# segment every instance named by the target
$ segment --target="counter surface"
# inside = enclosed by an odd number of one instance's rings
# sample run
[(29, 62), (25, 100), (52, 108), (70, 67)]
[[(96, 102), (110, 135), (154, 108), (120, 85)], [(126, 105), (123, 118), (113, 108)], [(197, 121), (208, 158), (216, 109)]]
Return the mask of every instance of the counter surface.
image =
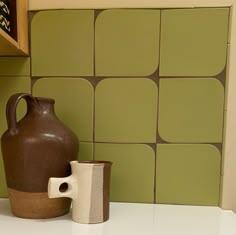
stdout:
[(187, 206), (167, 205), (141, 204), (133, 203), (111, 203), (110, 208), (110, 220), (104, 223), (91, 225), (78, 224), (72, 221), (70, 214), (58, 218), (43, 220), (33, 220), (16, 218), (12, 216), (10, 209), (9, 201), (6, 199), (0, 199), (0, 235), (13, 235), (17, 234), (32, 235), (158, 235), (236, 235), (236, 214), (230, 211), (225, 211), (219, 208), (215, 207)]

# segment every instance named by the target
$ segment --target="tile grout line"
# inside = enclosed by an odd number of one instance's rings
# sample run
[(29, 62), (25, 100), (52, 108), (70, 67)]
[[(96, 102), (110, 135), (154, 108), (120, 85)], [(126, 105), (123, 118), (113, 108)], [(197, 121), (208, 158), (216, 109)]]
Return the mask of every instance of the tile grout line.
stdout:
[(101, 144), (131, 144), (132, 145), (133, 144), (138, 145), (136, 144), (145, 145), (149, 145), (151, 148), (151, 145), (156, 144), (155, 142), (150, 143), (144, 142), (117, 142), (103, 141), (94, 141), (94, 143)]
[(224, 93), (224, 99), (223, 114), (223, 118), (222, 123), (223, 121), (222, 128), (222, 147), (221, 151), (220, 168), (220, 174), (219, 193), (219, 206), (223, 205), (222, 204), (223, 190), (223, 178), (225, 161), (225, 152), (226, 134), (226, 124), (227, 110), (224, 110), (227, 108), (228, 100), (228, 79), (229, 81), (228, 67), (230, 62), (229, 61), (229, 51), (228, 49), (229, 47), (227, 43), (227, 49), (226, 68), (225, 82)]
[(223, 205), (222, 204), (223, 192), (223, 182), (224, 166), (225, 154), (226, 126), (226, 115), (228, 102), (228, 89), (229, 77), (230, 55), (230, 49), (229, 51), (230, 45), (232, 26), (232, 7), (230, 7), (229, 12), (228, 18), (227, 41), (227, 46), (226, 51), (227, 49), (226, 56), (226, 71), (224, 79), (225, 80), (224, 93), (224, 100), (223, 113), (222, 136), (222, 145), (221, 150), (220, 169), (220, 173), (219, 192), (219, 206)]
[[(95, 87), (94, 90), (94, 94), (93, 101), (94, 99), (93, 108), (93, 142), (92, 142), (94, 146), (93, 155), (93, 160), (95, 157), (95, 123)], [(154, 174), (155, 172), (154, 185), (154, 203), (157, 203), (155, 202), (156, 198), (156, 191), (155, 187), (156, 183), (156, 166), (157, 156), (157, 152), (155, 152), (155, 164), (154, 169), (155, 167)], [(94, 78), (96, 78), (95, 73), (95, 28), (94, 31)], [(148, 144), (146, 143), (112, 143), (113, 144)], [(30, 61), (30, 76), (32, 76), (31, 72), (32, 68), (32, 61)], [(157, 113), (157, 128), (158, 128), (158, 111)], [(158, 93), (158, 102), (159, 104), (159, 91)], [(103, 143), (112, 144), (108, 142), (107, 142), (105, 142)], [(31, 81), (31, 86), (32, 84), (32, 79)], [(159, 105), (158, 104), (158, 109), (159, 109)], [(160, 25), (160, 29), (161, 31), (161, 27)], [(159, 56), (160, 58), (160, 54), (159, 52)], [(157, 133), (158, 133), (158, 129), (157, 129)], [(170, 143), (168, 144), (172, 144), (174, 143)], [(184, 144), (188, 144), (190, 143), (186, 143)], [(193, 144), (197, 144), (199, 143), (195, 143)], [(204, 143), (202, 144), (206, 144), (208, 143)], [(159, 43), (160, 45), (160, 40)], [(160, 65), (160, 60), (159, 63)], [(31, 89), (32, 91), (32, 86)], [(98, 141), (97, 143), (99, 143)], [(178, 144), (177, 142), (176, 144)], [(95, 23), (95, 20), (94, 21)], [(157, 143), (157, 140), (156, 141)]]
[(189, 143), (185, 142), (168, 142), (164, 143), (160, 142), (154, 143), (156, 142), (151, 143), (141, 142), (115, 142), (103, 141), (105, 142), (99, 141), (93, 141), (95, 142), (87, 141), (82, 141), (80, 142), (99, 144), (112, 144), (128, 145), (126, 144), (133, 145), (147, 145), (153, 148), (152, 146), (158, 144), (176, 145), (212, 145), (217, 147), (217, 146), (222, 144), (222, 142), (218, 143), (204, 142), (193, 142)]
[[(156, 145), (157, 147), (158, 137), (159, 136), (158, 129), (158, 124), (159, 108), (160, 100), (159, 102), (160, 94), (160, 67), (161, 49), (161, 34), (162, 16), (162, 10), (160, 10), (160, 19), (159, 38), (159, 52), (158, 59), (159, 63), (158, 68), (159, 66), (158, 73), (158, 86), (157, 109), (156, 126)], [(156, 204), (156, 200), (157, 192), (156, 194), (157, 189), (157, 185), (156, 187), (157, 182), (156, 177), (157, 179), (157, 148), (156, 146), (154, 153), (155, 153), (154, 166), (154, 204)]]
[[(96, 40), (95, 36), (95, 32), (96, 28), (95, 29), (96, 23), (96, 10), (93, 10), (94, 16), (94, 23), (93, 28), (94, 26), (93, 39), (93, 54), (94, 52), (93, 59), (93, 75), (95, 79), (93, 80), (96, 80), (96, 61), (95, 56), (96, 52), (95, 47), (95, 40)], [(93, 85), (93, 91), (94, 89), (93, 98), (93, 138), (92, 136), (93, 144), (93, 150), (92, 159), (95, 160), (95, 101), (96, 103), (95, 98), (95, 91), (96, 87), (97, 86)]]

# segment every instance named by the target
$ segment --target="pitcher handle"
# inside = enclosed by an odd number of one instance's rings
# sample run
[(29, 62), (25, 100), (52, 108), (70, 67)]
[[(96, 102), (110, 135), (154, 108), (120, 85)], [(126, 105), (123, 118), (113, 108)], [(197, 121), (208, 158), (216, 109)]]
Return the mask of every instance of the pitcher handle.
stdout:
[(26, 100), (26, 103), (29, 98), (33, 99), (32, 98), (32, 96), (30, 94), (26, 93), (19, 93), (12, 95), (9, 99), (7, 103), (6, 110), (6, 114), (8, 129), (12, 132), (16, 132), (17, 128), (17, 123), (16, 112), (17, 106), (19, 102), (22, 98)]
[[(52, 176), (49, 180), (48, 185), (48, 197), (50, 198), (54, 198), (67, 197), (73, 199), (75, 198), (76, 192), (75, 192), (77, 185), (75, 182), (74, 178), (72, 175), (67, 177), (61, 178), (54, 178)], [(60, 186), (65, 183), (69, 187), (63, 192), (60, 191)]]

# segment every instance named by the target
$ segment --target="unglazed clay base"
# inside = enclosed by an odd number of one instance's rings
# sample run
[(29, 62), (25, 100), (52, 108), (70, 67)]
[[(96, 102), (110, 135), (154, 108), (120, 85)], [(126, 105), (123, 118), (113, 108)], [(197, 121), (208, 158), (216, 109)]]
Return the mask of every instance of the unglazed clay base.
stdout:
[(8, 188), (8, 191), (11, 207), (12, 212), (15, 216), (23, 218), (38, 219), (43, 219), (61, 216), (69, 212), (70, 207), (71, 199), (67, 198), (62, 198), (50, 199), (48, 198), (48, 194), (46, 192), (40, 193), (23, 192), (15, 190)]

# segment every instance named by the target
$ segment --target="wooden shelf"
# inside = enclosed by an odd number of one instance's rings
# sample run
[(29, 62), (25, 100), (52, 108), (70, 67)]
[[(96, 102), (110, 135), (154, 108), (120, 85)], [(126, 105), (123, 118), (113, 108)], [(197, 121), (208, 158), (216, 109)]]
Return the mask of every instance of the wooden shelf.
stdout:
[(19, 55), (27, 56), (29, 52), (28, 49), (28, 0), (10, 0), (10, 10), (11, 14), (10, 18), (11, 24), (11, 32), (9, 36), (7, 33), (0, 29), (0, 56), (21, 56)]

